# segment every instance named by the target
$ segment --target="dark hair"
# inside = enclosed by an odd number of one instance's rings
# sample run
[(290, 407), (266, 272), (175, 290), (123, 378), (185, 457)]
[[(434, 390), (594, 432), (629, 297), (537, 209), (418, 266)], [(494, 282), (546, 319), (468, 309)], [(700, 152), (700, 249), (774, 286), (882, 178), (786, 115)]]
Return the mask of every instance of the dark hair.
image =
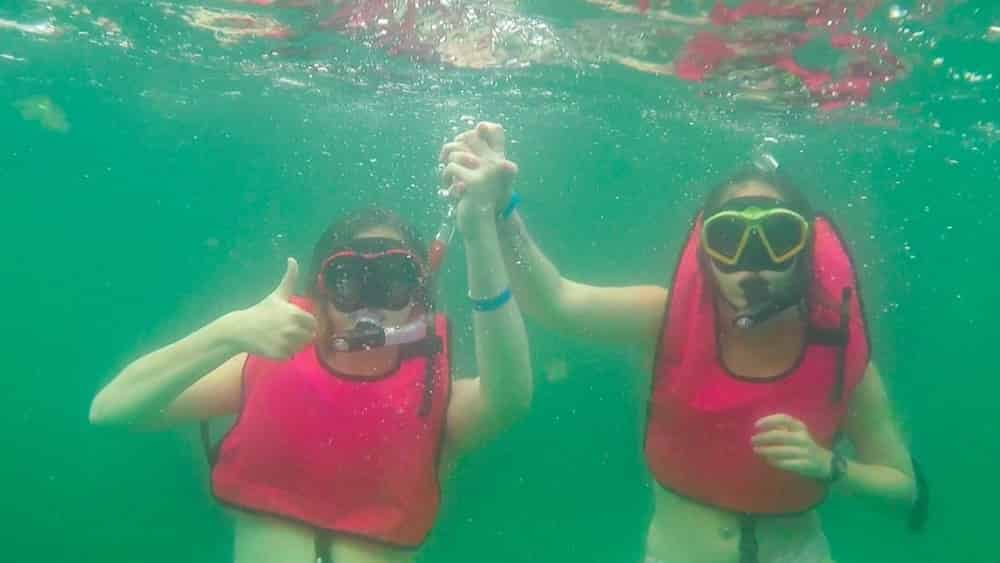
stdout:
[(706, 216), (716, 212), (733, 196), (733, 192), (747, 183), (755, 182), (769, 186), (778, 194), (778, 198), (789, 208), (797, 212), (810, 221), (814, 218), (813, 208), (805, 196), (790, 178), (778, 171), (763, 171), (754, 166), (747, 166), (714, 187), (706, 197), (703, 209)]
[[(415, 229), (396, 213), (387, 209), (375, 207), (369, 207), (353, 211), (337, 219), (329, 225), (314, 246), (309, 270), (310, 274), (307, 292), (311, 297), (315, 297), (315, 282), (324, 261), (336, 251), (345, 247), (362, 233), (378, 228), (388, 228), (397, 232), (403, 244), (407, 249), (418, 256), (426, 265), (428, 260), (427, 248)], [(423, 304), (429, 309), (432, 304), (430, 297), (433, 293), (428, 286), (424, 292)]]

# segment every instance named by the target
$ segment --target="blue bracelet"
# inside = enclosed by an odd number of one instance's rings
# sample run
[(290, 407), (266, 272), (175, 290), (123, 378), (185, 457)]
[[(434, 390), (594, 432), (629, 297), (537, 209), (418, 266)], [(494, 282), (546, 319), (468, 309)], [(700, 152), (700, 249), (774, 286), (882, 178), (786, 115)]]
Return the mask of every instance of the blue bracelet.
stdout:
[(495, 297), (483, 299), (476, 299), (469, 296), (474, 311), (481, 312), (488, 312), (496, 310), (502, 307), (511, 299), (512, 295), (511, 291), (508, 287)]
[(520, 202), (521, 198), (518, 192), (512, 192), (510, 199), (508, 203), (503, 210), (499, 214), (502, 219), (508, 219), (512, 214)]

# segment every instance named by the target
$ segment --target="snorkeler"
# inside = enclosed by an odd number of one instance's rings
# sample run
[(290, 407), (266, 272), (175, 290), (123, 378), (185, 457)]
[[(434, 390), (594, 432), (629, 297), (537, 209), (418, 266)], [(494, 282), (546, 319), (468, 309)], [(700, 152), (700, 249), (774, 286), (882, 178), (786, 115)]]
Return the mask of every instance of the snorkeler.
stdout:
[[(830, 563), (830, 550), (815, 509), (832, 488), (885, 502), (910, 513), (910, 527), (920, 527), (927, 510), (925, 490), (896, 427), (881, 376), (873, 363), (856, 273), (845, 243), (829, 218), (813, 212), (805, 198), (781, 173), (751, 168), (712, 189), (694, 221), (678, 261), (670, 291), (658, 286), (596, 287), (565, 279), (532, 241), (518, 212), (497, 222), (516, 296), (526, 312), (556, 331), (608, 345), (638, 348), (644, 359), (640, 387), (649, 389), (644, 448), (646, 463), (655, 481), (655, 513), (648, 528), (646, 562)], [(504, 133), (498, 125), (482, 123), (442, 147), (443, 182), (458, 198), (485, 191), (501, 202), (517, 200), (510, 188), (518, 167), (506, 159)], [(851, 457), (835, 447), (841, 435), (855, 448)]]
[(237, 414), (236, 422), (217, 446), (210, 448), (212, 495), (236, 515), (234, 560), (238, 563), (283, 562), (392, 563), (410, 561), (434, 525), (440, 502), (439, 483), (457, 457), (505, 429), (528, 410), (532, 393), (531, 368), (525, 330), (516, 302), (512, 299), (495, 225), (493, 201), (486, 194), (457, 204), (457, 223), (466, 241), (469, 294), (472, 304), (478, 378), (453, 379), (448, 322), (433, 309), (431, 257), (412, 229), (391, 213), (379, 209), (352, 213), (334, 222), (315, 245), (305, 297), (294, 295), (299, 266), (292, 258), (278, 287), (255, 306), (226, 314), (181, 340), (135, 360), (95, 396), (90, 413), (91, 423), (105, 425), (161, 426)]

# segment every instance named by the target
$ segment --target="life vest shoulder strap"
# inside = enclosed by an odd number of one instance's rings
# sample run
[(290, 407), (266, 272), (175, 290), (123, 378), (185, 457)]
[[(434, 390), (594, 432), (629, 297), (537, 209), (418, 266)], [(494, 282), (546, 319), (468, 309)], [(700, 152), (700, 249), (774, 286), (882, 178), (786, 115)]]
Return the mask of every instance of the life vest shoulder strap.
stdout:
[(849, 286), (842, 289), (839, 310), (839, 321), (837, 327), (821, 327), (810, 324), (807, 336), (808, 344), (813, 345), (837, 348), (834, 385), (831, 389), (830, 398), (831, 403), (838, 403), (842, 397), (846, 376), (847, 350), (850, 340), (850, 323), (851, 301), (854, 293)]
[(853, 293), (851, 287), (846, 287), (842, 290), (839, 308), (839, 319), (836, 327), (821, 327), (811, 323), (808, 332), (808, 337), (809, 343), (820, 346), (839, 347), (844, 348), (849, 344), (850, 306)]
[(836, 329), (817, 327), (809, 327), (808, 338), (808, 342), (813, 345), (828, 347), (846, 347), (847, 343), (847, 337), (840, 329)]

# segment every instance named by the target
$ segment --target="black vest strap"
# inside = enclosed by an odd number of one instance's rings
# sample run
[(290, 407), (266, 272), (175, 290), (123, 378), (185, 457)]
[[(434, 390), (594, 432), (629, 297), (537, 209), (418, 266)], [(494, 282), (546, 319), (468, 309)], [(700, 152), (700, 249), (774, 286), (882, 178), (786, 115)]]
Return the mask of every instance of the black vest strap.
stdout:
[(210, 467), (215, 465), (218, 455), (218, 446), (211, 443), (209, 420), (203, 420), (200, 424), (200, 432), (203, 450)]
[(912, 462), (916, 484), (916, 494), (917, 496), (909, 517), (908, 526), (909, 530), (913, 532), (922, 532), (925, 528), (929, 512), (929, 487), (924, 470), (914, 458)]
[(739, 547), (740, 563), (758, 563), (758, 556), (759, 548), (756, 533), (756, 526), (757, 522), (755, 516), (751, 514), (741, 514)]
[(433, 327), (428, 327), (429, 334), (424, 338), (419, 341), (405, 345), (402, 352), (405, 359), (416, 357), (430, 357), (435, 355), (443, 350), (443, 344), (440, 337), (433, 333)]
[(332, 542), (332, 539), (329, 533), (322, 531), (317, 531), (315, 538), (315, 559), (316, 563), (332, 563), (329, 555)]
[(419, 416), (426, 416), (430, 413), (435, 377), (437, 373), (437, 357), (444, 349), (442, 337), (436, 334), (436, 317), (432, 317), (432, 322), (428, 323), (427, 334), (423, 339), (403, 346), (401, 352), (403, 359), (408, 359), (416, 357), (427, 357), (425, 372), (423, 398), (418, 412)]
[(845, 378), (847, 347), (849, 342), (850, 304), (853, 292), (851, 287), (844, 287), (841, 294), (838, 327), (832, 328), (810, 326), (807, 335), (808, 342), (813, 345), (839, 348), (836, 358), (834, 385), (831, 390), (829, 399), (831, 403), (838, 403), (842, 398)]
[(835, 379), (830, 398), (831, 402), (836, 403), (842, 400), (843, 391), (845, 384), (845, 378), (847, 347), (849, 340), (850, 304), (853, 292), (851, 287), (844, 287), (841, 294), (840, 313), (839, 331), (842, 336), (844, 343), (840, 348), (840, 352), (837, 356), (836, 365)]
[(427, 337), (417, 344), (423, 349), (423, 354), (426, 358), (423, 396), (420, 408), (418, 412), (419, 416), (428, 416), (430, 413), (433, 399), (434, 385), (437, 373), (437, 357), (443, 350), (443, 344), (440, 336), (436, 334), (436, 317), (428, 326), (428, 333)]
[(843, 333), (838, 329), (815, 327), (809, 327), (808, 340), (810, 344), (827, 347), (846, 347), (847, 343), (847, 335)]

